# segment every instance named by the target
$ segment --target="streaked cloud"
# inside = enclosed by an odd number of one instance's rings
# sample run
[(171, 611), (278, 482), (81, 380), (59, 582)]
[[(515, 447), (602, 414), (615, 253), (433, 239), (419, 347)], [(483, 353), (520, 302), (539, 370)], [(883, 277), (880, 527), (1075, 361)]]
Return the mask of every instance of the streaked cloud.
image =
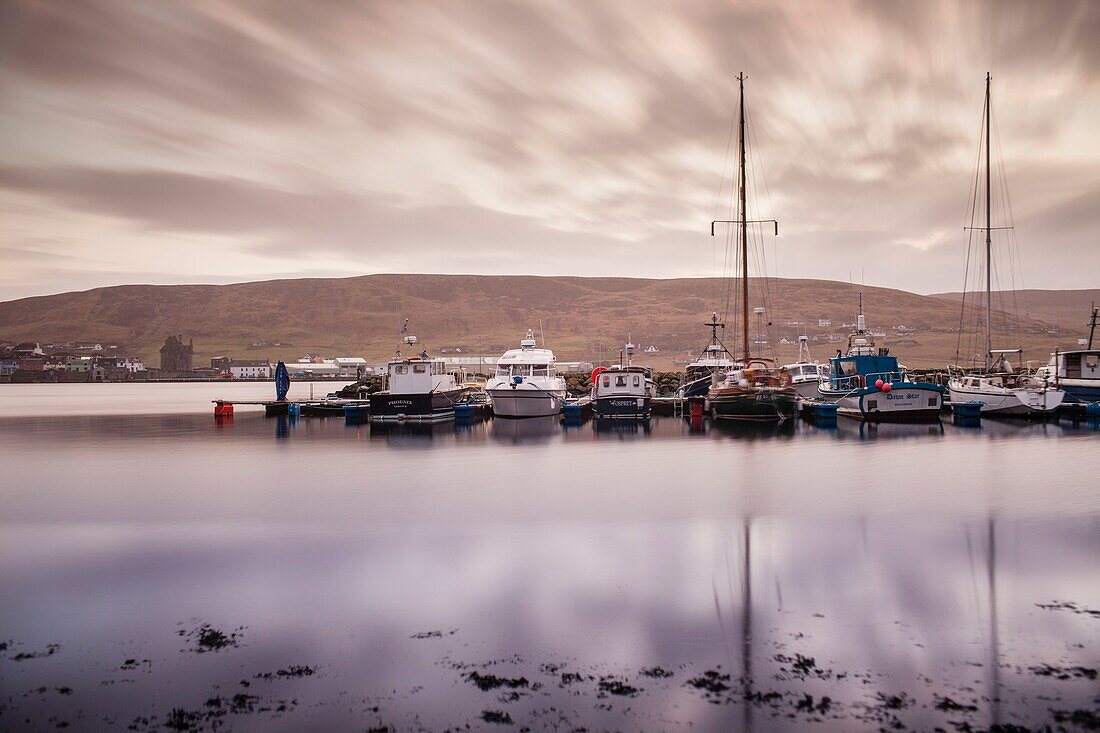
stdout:
[[(132, 281), (246, 280), (275, 273), (454, 272), (654, 276), (713, 275), (717, 244), (707, 236), (710, 219), (730, 203), (728, 145), (738, 71), (747, 72), (757, 214), (782, 220), (780, 239), (767, 244), (775, 275), (844, 279), (859, 272), (870, 283), (928, 292), (959, 289), (966, 244), (961, 232), (973, 172), (986, 69), (995, 75), (995, 107), (1025, 286), (1095, 287), (1100, 255), (1090, 239), (1100, 215), (1091, 204), (1100, 190), (1100, 150), (1092, 132), (1100, 85), (1100, 8), (1092, 3), (685, 2), (456, 2), (139, 4), (101, 0), (62, 4), (12, 1), (0, 6), (0, 212), (7, 225), (0, 237), (4, 298)], [(42, 256), (78, 258), (51, 272)]]

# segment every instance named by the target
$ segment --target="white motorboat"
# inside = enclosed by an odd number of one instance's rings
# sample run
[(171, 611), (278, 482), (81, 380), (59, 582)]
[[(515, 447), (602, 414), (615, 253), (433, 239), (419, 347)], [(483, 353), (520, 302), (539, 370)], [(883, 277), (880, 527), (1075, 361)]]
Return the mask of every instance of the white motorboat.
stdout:
[(1094, 348), (1094, 339), (1098, 316), (1098, 308), (1094, 305), (1092, 309), (1088, 338), (1079, 339), (1080, 349), (1054, 352), (1047, 365), (1036, 370), (1036, 377), (1055, 382), (1065, 393), (1065, 403), (1093, 403), (1100, 402), (1100, 349)]
[(830, 364), (825, 364), (812, 360), (809, 352), (807, 335), (799, 335), (799, 355), (798, 362), (782, 366), (789, 376), (791, 385), (801, 399), (810, 399), (818, 397), (818, 388), (821, 383), (827, 381), (830, 375)]
[(566, 380), (557, 373), (555, 356), (552, 350), (538, 347), (532, 331), (528, 330), (526, 336), (520, 343), (520, 348), (506, 351), (498, 361), (495, 374), (487, 381), (486, 390), (492, 402), (493, 415), (514, 418), (556, 415), (561, 412), (567, 395)]

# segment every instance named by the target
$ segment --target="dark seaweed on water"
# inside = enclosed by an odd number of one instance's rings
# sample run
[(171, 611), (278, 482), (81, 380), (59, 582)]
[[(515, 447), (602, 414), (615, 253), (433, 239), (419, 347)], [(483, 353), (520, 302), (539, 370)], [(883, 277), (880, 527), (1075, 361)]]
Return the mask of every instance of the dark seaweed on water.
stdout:
[(511, 717), (507, 712), (490, 710), (483, 710), (481, 717), (484, 721), (491, 723), (512, 725), (513, 721)]
[(610, 694), (620, 696), (635, 696), (643, 690), (636, 688), (620, 680), (613, 677), (604, 677), (599, 680), (598, 687), (600, 695)]
[(482, 691), (488, 691), (504, 687), (515, 689), (520, 688), (525, 688), (529, 686), (529, 681), (524, 677), (511, 679), (497, 676), (492, 674), (481, 674), (477, 671), (473, 671), (466, 675), (466, 679), (470, 681)]
[(1060, 667), (1056, 667), (1049, 664), (1042, 664), (1044, 665), (1034, 666), (1029, 668), (1032, 673), (1039, 676), (1051, 677), (1058, 680), (1085, 679), (1092, 680), (1096, 680), (1098, 676), (1097, 670), (1092, 668), (1087, 668), (1082, 666)]
[(195, 644), (194, 652), (198, 653), (215, 652), (230, 648), (237, 648), (243, 635), (244, 626), (238, 627), (228, 634), (208, 624), (204, 623), (190, 632), (180, 630), (178, 634), (194, 640)]

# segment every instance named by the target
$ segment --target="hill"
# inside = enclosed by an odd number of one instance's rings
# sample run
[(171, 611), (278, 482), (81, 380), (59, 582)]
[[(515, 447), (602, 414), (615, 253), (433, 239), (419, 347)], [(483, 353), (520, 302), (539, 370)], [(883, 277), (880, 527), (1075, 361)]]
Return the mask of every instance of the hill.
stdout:
[[(195, 338), (197, 366), (222, 353), (238, 358), (296, 359), (308, 351), (331, 355), (362, 355), (380, 361), (394, 353), (404, 318), (429, 351), (459, 347), (494, 355), (516, 344), (529, 327), (539, 333), (540, 321), (548, 343), (564, 361), (614, 356), (629, 334), (636, 344), (657, 346), (662, 351), (644, 361), (667, 369), (680, 352), (698, 352), (708, 340), (705, 325), (716, 303), (724, 303), (724, 283), (715, 279), (657, 279), (389, 274), (337, 279), (294, 279), (224, 285), (120, 286), (0, 302), (0, 339), (11, 341), (117, 341), (152, 365), (158, 364), (158, 349), (168, 333)], [(885, 340), (911, 366), (941, 366), (954, 358), (960, 304), (951, 294), (927, 296), (887, 288), (863, 287), (868, 326), (887, 331)], [(750, 286), (751, 306), (767, 304), (773, 341), (806, 333), (820, 337), (812, 346), (819, 359), (831, 355), (839, 345), (826, 340), (843, 336), (855, 319), (859, 286), (833, 281), (772, 279), (765, 299), (763, 280), (754, 280)], [(1061, 294), (1027, 290), (1024, 295), (1036, 304), (1020, 323), (1019, 340), (1032, 359), (1044, 358), (1051, 349), (1075, 344), (1086, 314), (1076, 301), (1100, 296), (1100, 291), (1076, 291), (1070, 305), (1059, 305)], [(780, 358), (792, 357), (797, 348), (780, 347)], [(283, 345), (251, 348), (251, 343), (277, 341)], [(737, 342), (731, 326), (726, 336), (730, 346)], [(907, 326), (913, 332), (897, 335), (897, 325)], [(831, 327), (819, 326), (819, 319), (831, 319)], [(1061, 329), (1060, 336), (1049, 333), (1053, 325)]]
[[(1087, 336), (1086, 328), (1093, 303), (1100, 304), (1100, 288), (1089, 290), (1022, 290), (1015, 293), (1007, 292), (994, 292), (994, 303), (1009, 303), (1015, 301), (1018, 313), (1022, 316), (1070, 328), (1071, 333), (1067, 335), (1074, 338)], [(957, 302), (962, 298), (961, 292), (940, 293), (933, 296)], [(967, 297), (968, 301), (975, 296), (971, 292)]]

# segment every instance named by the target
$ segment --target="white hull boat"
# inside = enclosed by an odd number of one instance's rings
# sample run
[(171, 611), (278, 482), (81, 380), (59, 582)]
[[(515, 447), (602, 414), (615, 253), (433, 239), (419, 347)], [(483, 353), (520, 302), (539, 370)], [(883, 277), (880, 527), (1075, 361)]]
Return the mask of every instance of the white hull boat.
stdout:
[(512, 418), (539, 417), (557, 415), (562, 411), (567, 394), (565, 379), (557, 374), (555, 356), (551, 350), (537, 347), (532, 332), (528, 331), (526, 338), (521, 341), (520, 348), (507, 351), (499, 359), (495, 375), (488, 380), (485, 388), (490, 398), (494, 416)]
[(513, 388), (504, 388), (488, 390), (494, 415), (504, 417), (537, 417), (555, 415), (561, 412), (565, 399), (565, 391), (551, 392), (521, 384)]
[(982, 402), (981, 415), (1020, 416), (1039, 416), (1053, 413), (1064, 402), (1065, 394), (1063, 390), (1049, 387), (1029, 385), (1015, 375), (981, 375), (977, 376), (953, 378), (949, 381), (948, 389), (952, 403)]

